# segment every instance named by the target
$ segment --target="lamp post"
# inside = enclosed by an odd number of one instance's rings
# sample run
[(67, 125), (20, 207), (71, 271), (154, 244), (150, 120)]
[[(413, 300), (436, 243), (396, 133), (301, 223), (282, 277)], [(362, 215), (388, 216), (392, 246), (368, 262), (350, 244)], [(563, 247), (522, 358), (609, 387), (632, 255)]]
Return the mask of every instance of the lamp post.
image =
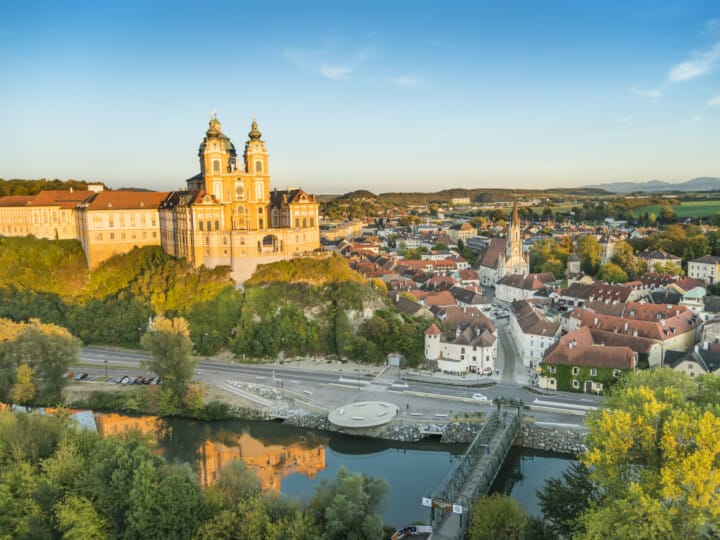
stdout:
[(108, 376), (108, 360), (106, 359), (104, 359), (105, 371), (105, 375), (107, 379)]

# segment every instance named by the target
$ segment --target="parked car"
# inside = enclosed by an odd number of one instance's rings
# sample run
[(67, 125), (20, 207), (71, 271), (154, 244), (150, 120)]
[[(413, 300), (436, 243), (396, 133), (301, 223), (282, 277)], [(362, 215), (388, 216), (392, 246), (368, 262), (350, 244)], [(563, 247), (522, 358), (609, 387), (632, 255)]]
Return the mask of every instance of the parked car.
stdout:
[(128, 384), (130, 379), (129, 376), (125, 376), (120, 380), (120, 384)]
[(89, 375), (88, 373), (83, 373), (76, 375), (74, 379), (76, 381), (81, 381), (87, 379)]
[(472, 399), (473, 399), (481, 401), (488, 401), (488, 398), (484, 395), (480, 393), (476, 393), (472, 395)]

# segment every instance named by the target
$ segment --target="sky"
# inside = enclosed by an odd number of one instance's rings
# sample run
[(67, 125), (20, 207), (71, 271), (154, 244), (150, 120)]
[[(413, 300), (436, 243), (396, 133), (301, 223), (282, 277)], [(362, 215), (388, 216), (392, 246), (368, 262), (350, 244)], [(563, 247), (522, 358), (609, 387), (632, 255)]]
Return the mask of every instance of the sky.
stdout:
[(541, 188), (578, 186), (604, 182), (662, 180), (676, 182), (700, 176), (720, 176), (720, 4), (716, 0), (584, 1), (577, 0), (417, 1), (213, 1), (0, 1), (0, 178), (72, 178), (104, 182), (111, 187), (138, 187), (160, 190), (180, 189), (200, 169), (196, 153), (213, 110), (241, 153), (254, 114), (270, 153), (271, 186), (298, 186), (311, 193), (332, 194), (361, 189), (373, 191), (434, 191), (450, 188)]

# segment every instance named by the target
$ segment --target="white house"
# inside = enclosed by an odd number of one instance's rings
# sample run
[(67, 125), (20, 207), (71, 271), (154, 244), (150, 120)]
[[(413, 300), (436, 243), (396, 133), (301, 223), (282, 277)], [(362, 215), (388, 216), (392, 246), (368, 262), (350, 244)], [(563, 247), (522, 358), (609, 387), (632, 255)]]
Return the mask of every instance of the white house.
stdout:
[(561, 332), (561, 327), (559, 323), (548, 320), (541, 314), (527, 301), (523, 300), (512, 303), (508, 328), (511, 337), (518, 347), (524, 365), (528, 368), (536, 367), (542, 359), (547, 349), (559, 339)]
[(425, 331), (425, 357), (429, 360), (435, 360), (440, 371), (454, 374), (477, 373), (488, 375), (493, 373), (497, 356), (497, 339), (495, 327), (488, 319), (487, 323), (469, 325), (463, 331), (459, 328), (448, 335), (443, 335), (439, 328), (434, 323)]
[(512, 274), (504, 276), (496, 285), (496, 298), (503, 302), (510, 303), (521, 300), (526, 300), (533, 297), (540, 291), (548, 288), (557, 280), (552, 273), (539, 273), (537, 274), (529, 274), (525, 276), (518, 274)]
[(709, 284), (715, 283), (715, 282), (720, 274), (720, 257), (716, 256), (707, 255), (696, 259), (688, 261), (688, 277), (702, 280)]

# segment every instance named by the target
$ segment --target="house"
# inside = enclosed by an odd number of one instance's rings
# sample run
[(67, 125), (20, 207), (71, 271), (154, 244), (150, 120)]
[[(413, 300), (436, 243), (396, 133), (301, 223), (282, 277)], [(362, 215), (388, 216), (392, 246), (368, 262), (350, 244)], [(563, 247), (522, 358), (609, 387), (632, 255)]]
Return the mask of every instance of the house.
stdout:
[(701, 280), (708, 284), (714, 284), (720, 275), (720, 257), (716, 256), (707, 255), (702, 257), (688, 261), (688, 277)]
[(557, 281), (552, 273), (538, 273), (536, 274), (529, 274), (525, 276), (517, 274), (506, 275), (496, 284), (496, 298), (501, 301), (509, 304), (518, 300), (525, 300), (533, 297), (540, 291), (544, 289), (548, 289)]
[(546, 353), (540, 365), (538, 383), (541, 388), (556, 390), (590, 393), (600, 393), (613, 384), (625, 373), (635, 371), (637, 364), (637, 354), (626, 346), (608, 346), (596, 344), (589, 327), (584, 326), (561, 337)]
[(720, 343), (714, 343), (706, 342), (703, 346), (697, 345), (692, 349), (686, 352), (681, 352), (669, 351), (666, 355), (666, 360), (665, 365), (675, 371), (681, 372), (691, 377), (709, 373), (713, 373), (717, 374), (720, 369)]
[(648, 270), (654, 270), (658, 265), (663, 267), (670, 264), (680, 267), (682, 261), (681, 257), (670, 254), (662, 250), (645, 250), (636, 254), (636, 258), (642, 260), (647, 266)]
[(489, 375), (493, 373), (497, 356), (497, 342), (496, 329), (489, 319), (483, 316), (483, 320), (477, 320), (463, 329), (459, 327), (453, 331), (443, 334), (434, 322), (425, 332), (425, 357), (429, 360), (436, 361), (438, 369), (443, 372), (457, 374), (475, 373)]
[(559, 339), (561, 328), (559, 323), (549, 320), (537, 310), (526, 300), (514, 301), (511, 307), (508, 328), (511, 337), (517, 346), (524, 365), (531, 369), (537, 366), (542, 359), (546, 350)]
[(476, 237), (477, 231), (473, 226), (466, 222), (467, 223), (455, 224), (448, 228), (447, 233), (449, 237), (456, 245), (458, 241), (466, 242), (469, 238)]
[(669, 350), (686, 351), (695, 345), (702, 323), (702, 319), (690, 310), (684, 306), (649, 304), (638, 302), (630, 302), (625, 305), (622, 315), (608, 315), (597, 312), (591, 309), (577, 308), (563, 318), (563, 328), (570, 332), (584, 326), (605, 331), (648, 338), (660, 343), (663, 353)]

